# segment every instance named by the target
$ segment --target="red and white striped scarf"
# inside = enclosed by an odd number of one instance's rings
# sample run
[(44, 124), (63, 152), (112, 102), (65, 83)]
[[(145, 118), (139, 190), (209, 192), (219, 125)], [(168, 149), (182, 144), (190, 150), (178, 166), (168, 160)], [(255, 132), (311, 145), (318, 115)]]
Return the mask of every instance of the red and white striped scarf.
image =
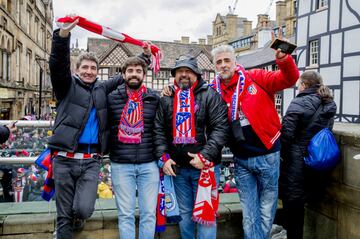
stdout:
[(193, 91), (199, 81), (195, 82), (192, 87), (186, 90), (182, 90), (175, 81), (175, 89), (173, 115), (173, 144), (195, 144), (196, 142), (195, 138), (196, 134), (195, 127), (195, 117), (194, 113), (195, 105), (195, 99)]
[[(71, 17), (67, 16), (62, 18), (57, 18), (56, 23), (59, 28), (63, 28), (67, 24), (71, 23), (78, 19), (79, 19), (79, 23), (77, 25), (87, 30), (100, 35), (106, 37), (115, 41), (128, 43), (140, 46), (140, 47), (144, 47), (145, 43), (129, 36), (123, 33), (118, 32), (108, 27), (103, 26), (93, 22), (83, 17), (79, 16), (73, 16)], [(153, 57), (151, 68), (153, 69), (155, 74), (160, 70), (160, 62), (162, 58), (162, 53), (159, 48), (154, 45), (151, 45), (151, 50)]]
[(198, 152), (198, 156), (201, 160), (205, 166), (201, 171), (198, 183), (197, 193), (193, 211), (192, 218), (195, 221), (203, 225), (210, 226), (216, 225), (215, 219), (218, 213), (219, 197), (214, 170), (214, 165), (212, 161), (207, 160)]
[(143, 102), (142, 98), (143, 94), (147, 92), (147, 88), (143, 85), (137, 90), (132, 90), (126, 87), (126, 91), (128, 96), (128, 101), (123, 109), (118, 128), (118, 140), (123, 143), (128, 144), (141, 144), (141, 136), (144, 131), (143, 108)]

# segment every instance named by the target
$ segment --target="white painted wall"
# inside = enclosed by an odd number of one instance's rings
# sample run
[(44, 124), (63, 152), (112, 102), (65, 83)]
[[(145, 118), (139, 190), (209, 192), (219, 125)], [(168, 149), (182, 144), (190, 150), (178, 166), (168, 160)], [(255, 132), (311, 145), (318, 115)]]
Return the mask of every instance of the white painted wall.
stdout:
[(306, 46), (307, 44), (307, 35), (308, 21), (308, 17), (301, 17), (303, 18), (299, 18), (297, 24), (297, 46), (299, 47)]
[(343, 99), (342, 110), (343, 114), (347, 114), (358, 115), (359, 113), (359, 98), (360, 82), (358, 81), (346, 81), (344, 82), (343, 83)]
[(301, 52), (301, 56), (300, 54), (301, 50), (298, 50), (297, 52), (297, 56), (299, 56), (298, 61), (298, 67), (306, 67), (306, 57), (307, 51), (305, 48), (302, 53)]
[(330, 31), (339, 29), (339, 25), (340, 11), (340, 4), (341, 0), (331, 0), (330, 3), (330, 24)]
[(312, 37), (312, 36), (321, 34), (327, 32), (328, 17), (328, 10), (323, 10), (310, 16), (309, 27), (309, 36)]
[[(341, 27), (344, 28), (359, 24), (359, 21), (349, 9), (347, 5), (345, 0), (341, 0), (343, 1), (342, 6), (343, 4), (342, 10), (343, 8), (342, 17), (342, 23)], [(360, 1), (358, 0), (348, 0), (349, 6), (355, 11), (359, 14), (360, 14)]]
[(294, 88), (287, 88), (289, 89), (284, 89), (283, 92), (283, 106), (284, 111), (283, 109), (283, 114), (284, 116), (290, 103), (294, 97), (295, 96), (295, 92)]
[(338, 33), (336, 34), (332, 34), (331, 37), (331, 63), (336, 63), (341, 62), (341, 58), (342, 44), (342, 33)]
[(343, 77), (355, 77), (360, 75), (360, 56), (352, 56), (350, 57), (344, 57), (343, 64)]
[(328, 64), (329, 60), (329, 51), (330, 53), (329, 44), (329, 40), (330, 38), (328, 34), (327, 36), (325, 36), (321, 37), (320, 44), (320, 64)]
[(301, 0), (303, 1), (298, 1), (298, 15), (301, 16), (301, 15), (309, 13), (311, 9), (311, 1), (309, 0)]
[(341, 66), (335, 66), (333, 67), (321, 67), (320, 69), (320, 73), (323, 79), (325, 85), (340, 85), (341, 79)]
[(340, 111), (340, 105), (341, 93), (339, 89), (335, 89), (337, 90), (334, 90), (334, 100), (337, 106), (337, 110), (336, 113), (338, 114)]
[(358, 29), (355, 29), (347, 31), (344, 32), (344, 53), (360, 52), (360, 28), (356, 28)]

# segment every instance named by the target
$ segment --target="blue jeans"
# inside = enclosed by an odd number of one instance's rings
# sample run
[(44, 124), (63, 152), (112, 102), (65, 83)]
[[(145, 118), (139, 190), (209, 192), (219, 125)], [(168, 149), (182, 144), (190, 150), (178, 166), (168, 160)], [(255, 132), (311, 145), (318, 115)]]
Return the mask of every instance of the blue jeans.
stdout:
[(280, 157), (280, 151), (256, 157), (246, 158), (242, 159), (235, 156), (234, 158), (235, 164), (235, 178), (243, 211), (243, 219), (244, 239), (266, 239), (269, 237), (274, 218), (276, 213), (278, 196), (278, 184)]
[(159, 186), (159, 169), (156, 162), (154, 161), (149, 163), (135, 164), (120, 164), (111, 162), (112, 178), (112, 183), (115, 194), (116, 203), (118, 210), (118, 220), (119, 234), (121, 239), (135, 239), (135, 224), (136, 190), (138, 191), (138, 201), (140, 214), (139, 237), (141, 239), (153, 239), (155, 235), (156, 214), (157, 198)]
[[(198, 182), (200, 175), (200, 170), (193, 168), (179, 168), (177, 171), (177, 175), (174, 179), (174, 185), (177, 199), (182, 219), (179, 224), (182, 239), (195, 239), (195, 225), (197, 224), (197, 239), (216, 239), (216, 226), (205, 226), (194, 222), (192, 219), (192, 214), (196, 197)], [(216, 165), (215, 170), (216, 183), (219, 185), (220, 171), (220, 167)]]

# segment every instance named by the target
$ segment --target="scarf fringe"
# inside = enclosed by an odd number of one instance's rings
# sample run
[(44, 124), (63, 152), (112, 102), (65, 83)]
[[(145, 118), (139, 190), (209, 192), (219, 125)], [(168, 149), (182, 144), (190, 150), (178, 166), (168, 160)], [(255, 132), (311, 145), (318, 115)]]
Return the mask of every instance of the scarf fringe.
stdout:
[(195, 222), (205, 226), (211, 227), (216, 226), (216, 222), (214, 221), (209, 221), (202, 219), (201, 218), (196, 216), (192, 216), (192, 220)]
[(126, 144), (140, 144), (141, 142), (141, 138), (133, 138), (121, 136), (118, 136), (118, 141), (119, 141)]
[(194, 137), (174, 137), (173, 142), (173, 144), (193, 144), (197, 143), (197, 142)]

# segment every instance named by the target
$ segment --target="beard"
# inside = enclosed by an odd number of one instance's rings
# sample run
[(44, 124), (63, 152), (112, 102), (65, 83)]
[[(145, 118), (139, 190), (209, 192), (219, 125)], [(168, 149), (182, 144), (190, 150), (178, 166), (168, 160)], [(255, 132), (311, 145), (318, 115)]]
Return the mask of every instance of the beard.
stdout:
[(191, 86), (192, 85), (190, 79), (186, 77), (182, 77), (178, 82), (178, 86), (183, 90), (188, 90)]
[[(131, 77), (127, 79), (126, 78), (126, 82), (125, 80), (127, 86), (131, 89), (134, 90), (139, 89), (143, 82), (143, 80), (135, 76), (134, 76), (132, 77)], [(135, 81), (130, 82), (132, 79), (136, 79), (138, 81), (134, 82)]]

